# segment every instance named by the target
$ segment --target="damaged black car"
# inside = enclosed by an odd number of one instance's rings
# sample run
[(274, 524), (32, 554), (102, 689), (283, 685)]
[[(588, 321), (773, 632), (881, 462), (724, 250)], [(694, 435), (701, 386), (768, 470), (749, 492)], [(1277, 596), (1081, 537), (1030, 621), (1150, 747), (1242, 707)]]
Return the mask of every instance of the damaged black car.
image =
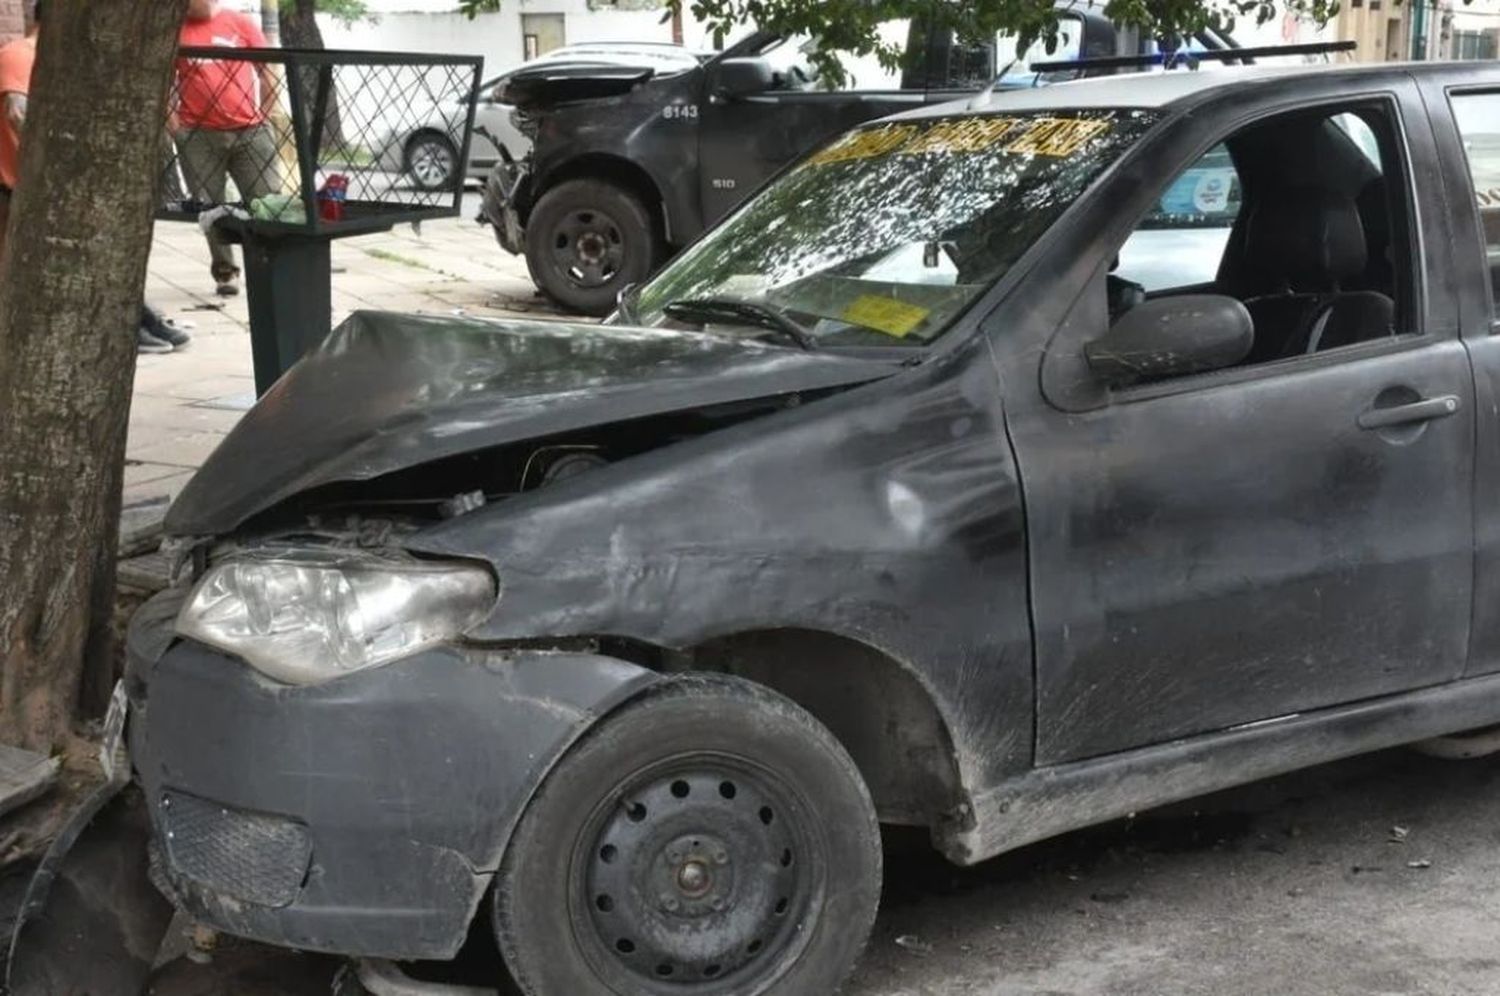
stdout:
[(181, 495), (168, 517), (183, 583), (143, 608), (130, 630), (126, 736), (155, 886), (197, 923), (280, 946), (392, 961), (453, 957), (479, 916), (523, 991), (534, 996), (819, 996), (837, 991), (865, 944), (881, 892), (880, 823), (924, 827), (948, 859), (966, 865), (1065, 831), (1309, 764), (1500, 723), (1500, 530), (1485, 494), (1500, 483), (1500, 340), (1492, 338), (1491, 261), (1467, 159), (1500, 144), (1493, 69), (1369, 67), (1155, 74), (994, 94), (857, 128), (788, 172), (688, 249), (601, 326), (358, 314), (288, 373), (239, 425)]

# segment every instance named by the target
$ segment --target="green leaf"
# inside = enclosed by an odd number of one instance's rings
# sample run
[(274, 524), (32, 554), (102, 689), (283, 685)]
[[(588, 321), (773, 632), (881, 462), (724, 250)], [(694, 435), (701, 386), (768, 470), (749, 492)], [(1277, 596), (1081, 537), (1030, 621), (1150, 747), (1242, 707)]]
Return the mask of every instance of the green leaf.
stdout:
[[(750, 23), (786, 35), (812, 35), (821, 41), (809, 59), (826, 85), (836, 85), (847, 79), (842, 63), (849, 56), (876, 56), (889, 70), (899, 67), (905, 55), (901, 48), (881, 41), (879, 25), (890, 20), (923, 18), (969, 42), (991, 39), (998, 33), (1017, 35), (1021, 48), (1038, 45), (1048, 52), (1056, 51), (1059, 11), (1053, 0), (666, 0), (666, 10), (682, 10), (706, 26), (710, 35), (731, 39), (746, 32)], [(1290, 13), (1324, 25), (1339, 11), (1339, 0), (1107, 0), (1103, 11), (1119, 25), (1132, 26), (1151, 38), (1189, 35), (1210, 28), (1229, 31), (1241, 16), (1262, 24), (1282, 14)], [(460, 0), (460, 9), (470, 17), (499, 10), (503, 0)], [(320, 0), (320, 4), (356, 0)]]

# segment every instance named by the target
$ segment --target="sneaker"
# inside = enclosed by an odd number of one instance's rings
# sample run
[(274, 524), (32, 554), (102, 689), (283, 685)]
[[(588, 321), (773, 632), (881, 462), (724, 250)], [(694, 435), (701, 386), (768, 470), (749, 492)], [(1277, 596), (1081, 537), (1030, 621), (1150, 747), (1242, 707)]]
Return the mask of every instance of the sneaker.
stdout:
[(240, 292), (238, 284), (232, 279), (217, 282), (216, 291), (218, 296), (227, 298), (237, 296)]
[(164, 353), (169, 353), (173, 351), (173, 346), (168, 342), (155, 336), (144, 327), (138, 327), (137, 334), (137, 352), (142, 354), (151, 353), (157, 354)]
[(167, 343), (174, 349), (181, 349), (187, 346), (191, 340), (190, 335), (162, 318), (150, 309), (143, 309), (142, 328), (152, 336)]

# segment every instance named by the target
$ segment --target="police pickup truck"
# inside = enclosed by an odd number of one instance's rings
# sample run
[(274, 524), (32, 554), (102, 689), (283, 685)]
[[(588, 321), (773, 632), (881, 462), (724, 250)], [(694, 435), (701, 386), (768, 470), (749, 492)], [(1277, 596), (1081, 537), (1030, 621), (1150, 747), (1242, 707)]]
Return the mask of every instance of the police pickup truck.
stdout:
[[(867, 60), (853, 68), (853, 87), (834, 91), (818, 85), (804, 52), (808, 40), (755, 32), (705, 63), (669, 73), (629, 66), (541, 66), (512, 75), (502, 99), (518, 107), (517, 121), (535, 140), (530, 156), (498, 164), (487, 183), (481, 214), (507, 252), (524, 254), (536, 285), (567, 308), (596, 316), (611, 311), (620, 290), (649, 276), (671, 255), (740, 203), (769, 177), (828, 138), (864, 121), (953, 99), (983, 89), (1004, 72), (1004, 86), (1024, 86), (1074, 77), (1078, 70), (1037, 74), (1015, 65), (1014, 37), (1001, 35), (993, 44), (965, 46), (948, 31), (913, 22), (888, 26), (905, 36), (910, 65), (894, 76)], [(1061, 60), (1155, 51), (1157, 43), (1109, 22), (1096, 2), (1069, 3), (1061, 14), (1057, 47), (1049, 58)], [(1230, 38), (1207, 30), (1180, 46), (1185, 50), (1220, 50), (1234, 46)], [(1121, 67), (1102, 66), (1086, 71), (1111, 74)]]
[[(185, 486), (165, 522), (181, 583), (147, 603), (132, 621), (111, 772), (134, 785), (62, 835), (29, 897), (9, 967), (16, 994), (114, 993), (149, 970), (172, 910), (231, 935), (378, 963), (453, 957), (473, 931), (489, 932), (527, 996), (816, 996), (837, 992), (866, 941), (882, 891), (880, 822), (924, 828), (947, 859), (965, 866), (1082, 826), (1344, 756), (1438, 738), (1450, 755), (1496, 746), (1469, 733), (1500, 724), (1500, 192), (1500, 72), (1491, 62), (1145, 73), (994, 93), (858, 126), (784, 172), (645, 283), (605, 325), (358, 313), (282, 378)], [(101, 965), (102, 952), (124, 939), (132, 958)], [(129, 895), (155, 912), (116, 912)]]

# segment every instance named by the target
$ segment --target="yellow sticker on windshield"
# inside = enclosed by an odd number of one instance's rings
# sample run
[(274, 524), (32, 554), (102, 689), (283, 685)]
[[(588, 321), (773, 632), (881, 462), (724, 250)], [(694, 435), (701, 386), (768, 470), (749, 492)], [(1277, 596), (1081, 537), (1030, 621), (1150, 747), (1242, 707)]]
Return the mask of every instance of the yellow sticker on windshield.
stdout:
[(1109, 129), (1110, 123), (1105, 120), (1073, 118), (1042, 118), (1035, 121), (1019, 139), (1006, 147), (1005, 152), (1015, 154), (1034, 154), (1055, 157), (1066, 157), (1071, 155), (1092, 138)]
[(929, 310), (889, 297), (874, 295), (863, 295), (852, 302), (844, 311), (841, 317), (845, 321), (901, 338), (909, 335), (922, 325), (930, 313)]
[(1113, 124), (1106, 119), (1044, 117), (1033, 119), (996, 116), (975, 116), (940, 120), (925, 127), (907, 124), (892, 124), (851, 132), (808, 159), (806, 166), (821, 166), (891, 156), (911, 156), (927, 154), (957, 154), (983, 152), (1009, 140), (1003, 148), (1004, 153), (1042, 155), (1059, 158), (1071, 156), (1093, 138), (1110, 130)]
[(883, 127), (852, 132), (812, 157), (809, 161), (809, 165), (824, 165), (877, 157), (889, 154), (907, 143), (917, 132), (916, 127), (908, 125), (888, 125)]
[(1017, 119), (1000, 117), (975, 117), (941, 122), (899, 150), (902, 155), (913, 155), (932, 152), (947, 153), (976, 152), (985, 150), (995, 145), (1018, 125)]

